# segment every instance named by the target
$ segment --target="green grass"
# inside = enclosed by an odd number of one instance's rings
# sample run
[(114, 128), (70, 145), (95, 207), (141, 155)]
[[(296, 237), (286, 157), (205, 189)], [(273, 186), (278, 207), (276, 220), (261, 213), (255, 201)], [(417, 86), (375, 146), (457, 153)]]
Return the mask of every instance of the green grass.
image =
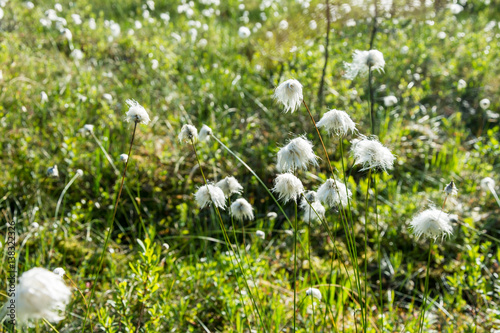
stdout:
[[(290, 224), (256, 178), (216, 141), (196, 145), (205, 175), (210, 182), (234, 175), (244, 187), (243, 195), (255, 208), (256, 220), (245, 224), (245, 252), (241, 224), (235, 231), (245, 276), (255, 278), (249, 285), (263, 320), (262, 326), (233, 256), (228, 251), (214, 208), (199, 209), (192, 194), (204, 183), (191, 146), (179, 143), (177, 136), (183, 124), (190, 123), (200, 129), (204, 123), (271, 188), (276, 172), (276, 152), (291, 138), (304, 133), (314, 144), (321, 166), (297, 174), (306, 188), (316, 190), (330, 174), (318, 139), (305, 108), (285, 115), (271, 95), (279, 82), (295, 77), (304, 87), (304, 98), (317, 122), (331, 107), (348, 112), (363, 135), (370, 132), (367, 78), (343, 79), (343, 62), (351, 62), (352, 51), (368, 49), (373, 23), (368, 12), (353, 5), (348, 14), (337, 3), (332, 27), (323, 104), (317, 97), (323, 67), (326, 22), (324, 4), (314, 0), (306, 10), (296, 1), (277, 1), (265, 9), (260, 1), (246, 1), (244, 11), (237, 7), (244, 2), (222, 1), (219, 6), (195, 3), (191, 19), (179, 12), (177, 2), (156, 3), (149, 20), (143, 17), (145, 1), (61, 1), (64, 10), (56, 14), (66, 19), (73, 36), (72, 47), (83, 50), (84, 60), (73, 60), (70, 45), (55, 26), (43, 27), (39, 21), (55, 3), (43, 0), (29, 10), (19, 0), (6, 3), (0, 25), (0, 59), (2, 74), (0, 85), (0, 150), (0, 234), (7, 235), (7, 223), (16, 222), (19, 274), (34, 267), (64, 268), (77, 287), (62, 321), (52, 325), (60, 332), (82, 332), (86, 309), (82, 294), (88, 302), (121, 180), (92, 136), (77, 132), (85, 124), (94, 124), (94, 133), (121, 173), (120, 153), (127, 153), (133, 126), (125, 122), (126, 100), (133, 97), (147, 109), (152, 120), (149, 126), (138, 125), (124, 188), (89, 314), (95, 331), (120, 332), (130, 331), (235, 332), (291, 331), (293, 326), (293, 236)], [(460, 193), (449, 199), (444, 210), (457, 216), (452, 237), (433, 243), (425, 331), (454, 332), (487, 332), (499, 328), (500, 262), (498, 206), (492, 194), (479, 188), (480, 180), (489, 175), (499, 183), (500, 153), (498, 115), (500, 104), (500, 26), (489, 24), (500, 16), (498, 1), (485, 2), (469, 1), (462, 12), (454, 16), (443, 1), (430, 8), (405, 10), (403, 1), (395, 1), (394, 9), (379, 18), (373, 46), (384, 54), (386, 72), (372, 75), (379, 140), (397, 156), (394, 171), (376, 174), (384, 309), (380, 309), (377, 227), (373, 193), (365, 206), (368, 175), (352, 165), (347, 138), (342, 157), (337, 139), (322, 134), (333, 165), (340, 175), (344, 161), (352, 196), (353, 231), (359, 268), (367, 264), (368, 307), (367, 319), (369, 332), (382, 332), (380, 316), (383, 311), (385, 332), (416, 331), (423, 297), (429, 241), (414, 239), (407, 223), (431, 201), (440, 207), (444, 198), (442, 188), (453, 179)], [(306, 223), (298, 218), (297, 332), (313, 332), (313, 309), (306, 291), (312, 284), (321, 290), (323, 298), (314, 305), (315, 332), (362, 330), (361, 310), (345, 233), (337, 211), (327, 210), (326, 220), (340, 254), (336, 252), (324, 224), (314, 225), (309, 236)], [(66, 192), (55, 220), (57, 199), (78, 168), (84, 171)], [(235, 244), (230, 215), (220, 211), (230, 241)], [(41, 320), (22, 332), (48, 332), (52, 329)], [(119, 23), (121, 34), (111, 40), (106, 19)], [(246, 40), (238, 36), (239, 26), (255, 27), (261, 24)], [(7, 271), (7, 249), (3, 241), (0, 277)], [(48, 167), (58, 164), (60, 178), (44, 177)], [(397, 105), (385, 108), (382, 97), (396, 95)], [(295, 226), (293, 203), (282, 207)], [(82, 16), (83, 25), (75, 25), (71, 17), (74, 12)], [(479, 108), (480, 99), (490, 99), (489, 111)], [(208, 18), (201, 13), (211, 7), (219, 11)], [(456, 89), (460, 78), (468, 82), (465, 90)], [(255, 236), (255, 230), (266, 231), (265, 241)], [(91, 31), (87, 20), (93, 17), (98, 27)], [(282, 19), (288, 20), (288, 30), (278, 28)], [(159, 18), (164, 11), (171, 15), (168, 23)], [(41, 103), (41, 91), (47, 92), (49, 102)], [(308, 236), (311, 240), (312, 259), (308, 260)], [(279, 213), (276, 219), (268, 218), (269, 211)], [(198, 25), (195, 39), (188, 31)], [(6, 290), (7, 280), (1, 279), (0, 288)], [(246, 9), (249, 23), (240, 19)], [(314, 18), (318, 30), (308, 28)], [(152, 69), (152, 59), (158, 60), (158, 68)], [(136, 19), (142, 23), (142, 29), (135, 29)], [(339, 262), (346, 264), (351, 280)], [(358, 24), (347, 27), (350, 18)], [(102, 96), (111, 93), (111, 102)], [(9, 299), (1, 292), (2, 303)], [(368, 236), (365, 254), (365, 230)]]

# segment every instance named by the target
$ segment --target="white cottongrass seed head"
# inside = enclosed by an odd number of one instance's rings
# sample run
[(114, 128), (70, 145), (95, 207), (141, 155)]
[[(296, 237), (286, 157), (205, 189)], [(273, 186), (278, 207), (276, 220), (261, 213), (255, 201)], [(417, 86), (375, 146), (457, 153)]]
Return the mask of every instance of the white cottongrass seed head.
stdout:
[(460, 79), (457, 84), (457, 86), (458, 90), (462, 90), (466, 88), (467, 86), (467, 82), (465, 80), (461, 79)]
[(293, 171), (298, 169), (302, 169), (306, 170), (309, 164), (318, 165), (317, 161), (318, 157), (314, 154), (313, 147), (312, 143), (306, 139), (303, 135), (292, 140), (285, 146), (280, 149), (277, 155), (277, 169), (282, 172)]
[(458, 190), (453, 181), (450, 182), (450, 183), (446, 185), (443, 191), (446, 195), (456, 195), (458, 194)]
[(129, 99), (125, 102), (129, 105), (129, 109), (126, 113), (126, 120), (127, 122), (131, 122), (140, 123), (146, 125), (150, 122), (150, 119), (148, 114), (144, 107), (142, 106), (136, 101), (132, 99)]
[(329, 134), (333, 135), (342, 136), (346, 136), (349, 132), (353, 133), (356, 132), (356, 128), (355, 124), (347, 113), (344, 111), (333, 109), (324, 114), (320, 121), (316, 124), (318, 128), (323, 127)]
[(77, 175), (81, 177), (81, 175), (82, 177), (84, 173), (82, 169), (77, 169), (76, 174)]
[(343, 207), (347, 206), (352, 194), (350, 190), (346, 188), (345, 184), (339, 181), (330, 178), (326, 180), (326, 182), (320, 186), (317, 192), (318, 200), (324, 204), (329, 207), (339, 206)]
[(212, 129), (206, 125), (203, 125), (199, 132), (198, 139), (201, 141), (205, 141), (209, 140), (213, 133)]
[(88, 134), (93, 132), (94, 130), (94, 125), (90, 124), (86, 124), (78, 131), (84, 134)]
[(283, 104), (285, 108), (284, 112), (286, 113), (289, 111), (292, 113), (299, 108), (301, 103), (303, 99), (302, 86), (299, 81), (294, 79), (290, 79), (283, 82), (276, 88), (273, 96), (278, 102)]
[(344, 75), (345, 78), (352, 80), (358, 76), (366, 76), (370, 69), (379, 71), (379, 72), (384, 70), (385, 63), (383, 55), (380, 51), (376, 50), (363, 51), (355, 50), (352, 57), (353, 59), (352, 63), (348, 63), (344, 62), (344, 67), (346, 68), (346, 72)]
[(307, 204), (307, 207), (303, 206), (302, 207), (304, 211), (304, 215), (303, 218), (304, 222), (308, 223), (314, 221), (319, 221), (325, 218), (325, 215), (326, 211), (324, 206), (318, 201), (313, 201), (315, 202), (311, 202), (311, 205)]
[(444, 237), (452, 234), (453, 228), (450, 222), (448, 214), (439, 209), (435, 208), (430, 208), (420, 213), (414, 217), (410, 224), (412, 231), (418, 238), (422, 236), (429, 238), (437, 239), (439, 237), (444, 238)]
[(128, 161), (128, 157), (130, 157), (126, 154), (121, 154), (120, 157), (119, 156), (121, 162), (126, 162)]
[(360, 138), (352, 140), (351, 154), (355, 160), (355, 165), (362, 165), (363, 167), (361, 171), (372, 169), (380, 169), (384, 171), (393, 169), (393, 165), (396, 158), (387, 147), (383, 146), (375, 137), (369, 138), (362, 136)]
[(49, 167), (47, 170), (47, 176), (50, 177), (56, 178), (59, 177), (59, 174), (57, 165), (52, 166), (54, 167)]
[(257, 230), (256, 233), (256, 235), (258, 238), (265, 239), (265, 232), (261, 231), (262, 230)]
[(16, 318), (19, 323), (25, 323), (31, 319), (40, 319), (44, 318), (50, 322), (56, 323), (64, 318), (64, 312), (66, 305), (70, 302), (71, 292), (70, 288), (66, 286), (61, 276), (42, 268), (37, 267), (24, 272), (19, 279), (19, 282), (16, 288), (15, 300), (16, 308)]
[(195, 194), (195, 198), (201, 209), (213, 203), (215, 207), (219, 208), (224, 209), (225, 205), (225, 197), (223, 192), (220, 188), (210, 184), (206, 185), (200, 187)]
[(243, 186), (237, 181), (235, 177), (231, 176), (228, 176), (216, 183), (216, 186), (221, 189), (226, 197), (227, 197), (234, 193), (241, 194), (243, 190)]
[(302, 193), (304, 189), (302, 182), (297, 177), (290, 173), (283, 173), (285, 174), (280, 174), (275, 178), (274, 182), (275, 186), (273, 187), (272, 191), (278, 193), (279, 199), (286, 203), (291, 200), (296, 201)]
[(309, 296), (311, 296), (321, 301), (322, 297), (321, 291), (319, 289), (315, 288), (310, 288), (306, 291), (306, 295)]
[(317, 193), (314, 191), (308, 191), (303, 194), (303, 196), (300, 206), (303, 210), (304, 209), (307, 207), (309, 207), (309, 203), (313, 204), (312, 203), (318, 200)]
[(184, 124), (181, 129), (181, 131), (178, 137), (179, 138), (180, 142), (189, 143), (194, 142), (196, 141), (198, 137), (198, 133), (197, 128), (193, 126), (188, 124)]
[(384, 102), (384, 104), (386, 107), (390, 107), (396, 105), (398, 103), (398, 99), (394, 96), (392, 95), (390, 95), (383, 98)]
[(486, 191), (494, 190), (495, 185), (495, 181), (493, 179), (489, 177), (486, 177), (481, 180), (480, 185), (483, 190)]
[(63, 277), (65, 274), (65, 270), (63, 268), (59, 267), (55, 269), (54, 269), (53, 273), (59, 275), (61, 277)]
[(254, 218), (253, 208), (251, 204), (246, 200), (242, 198), (239, 198), (231, 204), (231, 215), (237, 220), (242, 221), (246, 219), (247, 220), (253, 220)]
[(488, 109), (490, 105), (490, 100), (485, 98), (486, 99), (482, 99), (479, 103), (480, 107), (484, 110)]

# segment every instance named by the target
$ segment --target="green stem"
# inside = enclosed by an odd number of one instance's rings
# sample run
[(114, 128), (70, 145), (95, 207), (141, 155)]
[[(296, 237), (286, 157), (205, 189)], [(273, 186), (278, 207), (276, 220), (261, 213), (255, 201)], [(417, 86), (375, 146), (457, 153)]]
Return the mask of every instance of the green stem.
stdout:
[[(309, 211), (308, 232), (308, 257), (309, 263), (310, 279), (310, 288), (312, 289), (313, 284), (312, 277), (312, 270), (311, 249), (311, 220), (312, 222), (311, 213), (311, 207), (309, 207)], [(311, 300), (313, 315), (313, 333), (315, 332), (315, 315), (314, 302), (314, 298), (312, 292), (311, 293)]]
[(293, 314), (294, 319), (293, 328), (293, 332), (296, 332), (296, 295), (297, 273), (297, 243), (298, 223), (297, 202), (295, 201), (295, 220), (294, 241), (294, 280), (293, 280), (294, 298)]
[[(108, 225), (108, 231), (99, 261), (98, 268), (95, 275), (94, 282), (89, 300), (90, 305), (94, 296), (97, 283), (98, 277), (102, 268), (104, 258), (109, 241), (111, 236), (113, 225), (117, 210), (122, 191), (127, 170), (128, 163), (131, 158), (131, 154), (132, 146), (134, 141), (137, 125), (137, 121), (134, 124), (133, 134), (130, 143), (129, 149), (128, 156), (122, 176), (120, 188), (116, 199), (112, 218)], [(82, 327), (82, 332), (85, 332), (86, 323), (89, 315), (90, 307), (86, 314), (83, 326)]]
[(419, 331), (421, 333), (423, 328), (423, 326), (425, 319), (425, 311), (428, 295), (429, 272), (430, 272), (431, 252), (434, 240), (432, 239), (431, 239), (429, 247), (428, 259), (426, 271), (425, 285), (424, 298), (420, 316)]
[(365, 279), (364, 300), (365, 304), (363, 327), (366, 333), (367, 327), (368, 305), (367, 293), (368, 285), (367, 269), (368, 257), (368, 248), (367, 243), (368, 233), (367, 228), (368, 230), (368, 215), (369, 207), (368, 205), (369, 191), (371, 183), (371, 168), (368, 174), (368, 181), (366, 193), (365, 204), (365, 227), (364, 225), (365, 233), (364, 241), (365, 249), (365, 253), (364, 274)]
[(372, 73), (371, 66), (369, 66), (369, 77), (368, 81), (369, 85), (369, 99), (370, 113), (371, 127), (371, 131), (372, 135), (375, 135), (375, 124), (376, 118), (375, 120), (374, 103), (374, 97), (372, 85)]
[(377, 233), (378, 258), (379, 283), (379, 289), (380, 307), (381, 321), (381, 325), (380, 327), (383, 331), (384, 325), (384, 312), (383, 297), (382, 278), (381, 255), (380, 231), (380, 229), (378, 218), (378, 195), (376, 179), (376, 175), (374, 173), (373, 178), (373, 184), (375, 196), (375, 214)]

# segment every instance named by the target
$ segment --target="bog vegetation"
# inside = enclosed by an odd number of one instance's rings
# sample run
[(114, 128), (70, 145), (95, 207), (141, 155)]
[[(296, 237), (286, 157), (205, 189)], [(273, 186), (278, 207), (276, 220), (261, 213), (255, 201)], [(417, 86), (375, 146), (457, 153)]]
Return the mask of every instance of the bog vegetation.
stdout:
[(249, 0), (151, 1), (132, 0), (0, 1), (0, 109), (1, 145), (0, 198), (2, 332), (46, 332), (500, 332), (500, 231), (498, 187), (500, 164), (499, 122), (500, 62), (500, 6), (496, 0), (422, 1)]

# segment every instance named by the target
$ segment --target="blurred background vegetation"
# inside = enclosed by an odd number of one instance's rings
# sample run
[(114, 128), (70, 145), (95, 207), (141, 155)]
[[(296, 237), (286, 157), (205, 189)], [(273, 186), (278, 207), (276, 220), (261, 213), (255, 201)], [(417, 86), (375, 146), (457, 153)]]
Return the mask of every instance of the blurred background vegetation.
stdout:
[[(64, 267), (84, 296), (89, 294), (120, 179), (97, 143), (101, 143), (120, 171), (119, 155), (127, 152), (133, 127), (124, 121), (127, 99), (135, 99), (149, 111), (152, 123), (138, 127), (115, 225), (91, 316), (96, 333), (101, 326), (108, 332), (136, 331), (138, 309), (145, 303), (147, 311), (140, 331), (248, 331), (259, 327), (244, 290), (240, 289), (213, 210), (198, 208), (192, 194), (203, 182), (192, 149), (176, 140), (182, 124), (207, 125), (271, 187), (276, 173), (276, 151), (291, 138), (303, 134), (314, 142), (318, 156), (323, 153), (304, 107), (289, 115), (271, 98), (276, 85), (292, 77), (303, 83), (305, 100), (317, 120), (331, 108), (348, 111), (362, 133), (369, 133), (367, 79), (345, 80), (343, 62), (350, 62), (353, 51), (370, 49), (370, 42), (385, 55), (385, 73), (374, 74), (375, 100), (381, 141), (398, 157), (394, 171), (379, 175), (379, 220), (382, 226), (383, 276), (386, 331), (414, 331), (422, 296), (428, 244), (411, 236), (406, 222), (432, 202), (441, 207), (444, 185), (455, 180), (460, 195), (449, 199), (445, 210), (454, 216), (454, 236), (434, 245), (430, 287), (433, 305), (427, 320), (428, 330), (452, 332), (489, 332), (500, 328), (499, 293), (499, 207), (491, 193), (480, 188), (480, 181), (487, 176), (497, 181), (500, 168), (499, 122), (500, 66), (500, 2), (492, 0), (450, 2), (440, 1), (328, 2), (309, 0), (190, 1), (80, 0), (54, 2), (46, 2), (2, 1), (3, 16), (0, 20), (0, 118), (1, 136), (0, 205), (3, 234), (9, 222), (16, 222), (20, 247), (18, 272), (37, 266), (48, 268)], [(275, 332), (291, 326), (292, 239), (284, 216), (268, 217), (279, 210), (254, 177), (215, 142), (198, 144), (205, 173), (211, 182), (234, 175), (244, 187), (243, 196), (255, 207), (256, 220), (245, 225), (249, 271), (256, 277), (266, 323)], [(339, 271), (330, 277), (331, 241), (319, 224), (312, 232), (313, 258), (309, 264), (301, 247), (299, 290), (305, 292), (312, 274), (320, 281), (350, 287)], [(331, 160), (339, 171), (342, 157), (350, 171), (349, 185), (353, 193), (353, 209), (360, 250), (364, 233), (366, 174), (353, 167), (348, 154), (341, 156), (336, 139), (326, 138)], [(353, 331), (355, 303), (337, 291), (318, 306), (325, 314), (317, 326), (318, 331), (342, 330)], [(76, 291), (64, 321), (56, 325), (60, 332), (81, 332), (86, 306)], [(323, 160), (319, 167), (299, 174), (307, 189), (317, 189), (329, 172)], [(375, 292), (378, 278), (374, 243), (375, 225), (367, 223), (370, 251), (366, 255)], [(311, 302), (306, 299), (299, 318), (301, 332), (311, 332)], [(58, 218), (53, 215), (61, 192), (78, 168), (84, 171), (64, 196)], [(46, 178), (47, 167), (57, 164), (60, 178)], [(156, 293), (141, 289), (155, 275)], [(86, 124), (94, 124), (95, 138), (79, 130)], [(386, 107), (383, 97), (396, 95), (398, 104)], [(329, 301), (339, 327), (327, 319)], [(328, 19), (330, 26), (327, 63), (324, 69)], [(337, 245), (345, 248), (344, 233), (339, 228)], [(265, 241), (254, 236), (257, 228), (266, 232)], [(251, 29), (248, 37), (238, 34), (241, 26)], [(483, 98), (492, 102), (486, 109), (479, 105)], [(326, 217), (334, 225), (334, 209)], [(287, 205), (286, 213), (293, 217), (293, 206)], [(7, 269), (3, 253), (2, 275)], [(144, 269), (140, 275), (130, 265)], [(240, 245), (244, 235), (237, 229)], [(232, 223), (224, 213), (227, 228)], [(319, 90), (324, 70), (324, 86)]]

